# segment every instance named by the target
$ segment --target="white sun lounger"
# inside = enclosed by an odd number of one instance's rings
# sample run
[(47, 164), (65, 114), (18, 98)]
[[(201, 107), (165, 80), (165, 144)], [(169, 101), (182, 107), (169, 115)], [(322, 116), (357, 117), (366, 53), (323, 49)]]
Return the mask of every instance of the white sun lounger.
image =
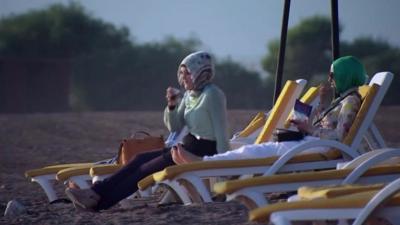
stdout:
[[(345, 195), (338, 197), (323, 199), (308, 200), (273, 204), (265, 207), (255, 209), (249, 212), (249, 219), (252, 221), (264, 222), (269, 222), (276, 225), (289, 225), (295, 222), (308, 222), (328, 220), (335, 220), (339, 221), (341, 225), (347, 224), (360, 225), (364, 224), (372, 216), (377, 216), (388, 220), (391, 224), (396, 225), (400, 224), (400, 195), (396, 194), (400, 191), (400, 178), (387, 185), (379, 191), (371, 191)], [(350, 220), (350, 223), (346, 223)]]
[[(185, 204), (189, 204), (193, 201), (211, 202), (211, 194), (201, 179), (215, 177), (252, 174), (259, 173), (267, 175), (274, 174), (277, 172), (298, 171), (305, 170), (335, 168), (337, 163), (342, 162), (356, 157), (361, 154), (356, 151), (361, 143), (362, 138), (371, 124), (374, 116), (393, 78), (393, 74), (387, 72), (383, 72), (375, 75), (370, 83), (371, 87), (369, 92), (372, 92), (370, 100), (363, 102), (364, 107), (369, 110), (361, 110), (358, 115), (356, 121), (354, 122), (351, 131), (342, 144), (336, 141), (322, 140), (307, 143), (297, 146), (286, 154), (280, 157), (272, 157), (263, 159), (245, 160), (221, 161), (198, 162), (182, 165), (168, 167), (162, 171), (153, 174), (153, 178), (159, 184), (167, 185), (174, 190)], [(303, 151), (315, 146), (324, 146), (333, 148), (340, 151), (350, 158), (337, 158), (337, 151), (335, 151), (333, 156), (320, 154), (307, 154), (296, 156)], [(141, 185), (141, 181), (139, 184), (140, 189), (146, 188), (146, 185)], [(145, 178), (145, 180), (151, 180), (151, 178)]]

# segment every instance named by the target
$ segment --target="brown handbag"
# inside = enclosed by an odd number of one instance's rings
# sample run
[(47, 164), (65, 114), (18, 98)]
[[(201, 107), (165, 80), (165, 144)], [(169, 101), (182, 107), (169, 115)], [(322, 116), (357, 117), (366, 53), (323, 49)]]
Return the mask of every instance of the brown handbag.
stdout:
[(135, 156), (140, 153), (142, 153), (148, 151), (161, 149), (165, 148), (165, 145), (163, 137), (161, 136), (158, 137), (152, 136), (148, 133), (143, 131), (139, 131), (134, 134), (131, 138), (122, 140), (121, 144), (120, 145), (117, 162), (120, 164), (124, 165), (128, 163)]

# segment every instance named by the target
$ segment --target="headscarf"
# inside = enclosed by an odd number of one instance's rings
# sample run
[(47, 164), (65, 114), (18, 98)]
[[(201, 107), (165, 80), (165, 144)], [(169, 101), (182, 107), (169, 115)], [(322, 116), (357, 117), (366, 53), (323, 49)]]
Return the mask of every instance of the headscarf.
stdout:
[(206, 52), (202, 51), (198, 51), (191, 54), (185, 57), (182, 61), (178, 68), (178, 80), (180, 85), (183, 85), (183, 81), (179, 74), (179, 70), (181, 66), (185, 66), (190, 74), (194, 85), (194, 91), (200, 91), (209, 83), (210, 83), (214, 75), (215, 70), (212, 58), (210, 54)]
[(367, 78), (364, 66), (360, 62), (358, 59), (353, 56), (347, 56), (336, 59), (331, 66), (331, 71), (333, 74), (333, 78), (335, 82), (337, 94), (340, 94), (352, 88), (365, 84)]

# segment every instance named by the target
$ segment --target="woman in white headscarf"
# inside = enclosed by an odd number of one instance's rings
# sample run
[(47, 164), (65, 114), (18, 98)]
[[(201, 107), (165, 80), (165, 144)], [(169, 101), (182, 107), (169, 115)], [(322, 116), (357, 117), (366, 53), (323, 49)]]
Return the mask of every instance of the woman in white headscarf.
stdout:
[[(189, 135), (184, 138), (184, 145), (189, 144), (188, 141), (193, 145), (199, 147), (195, 140), (207, 140), (216, 141), (216, 147), (210, 148), (206, 148), (209, 154), (205, 155), (210, 155), (211, 151), (222, 153), (229, 148), (226, 123), (226, 101), (225, 96), (221, 90), (215, 85), (210, 82), (214, 76), (214, 66), (210, 55), (205, 52), (196, 52), (186, 57), (179, 66), (178, 73), (178, 78), (180, 85), (184, 87), (186, 91), (179, 107), (170, 88), (167, 89), (167, 98), (168, 106), (164, 112), (164, 122), (170, 131), (179, 131), (186, 125), (189, 129)], [(186, 149), (196, 155), (201, 155), (205, 149), (197, 149)]]
[[(229, 148), (227, 131), (226, 100), (224, 93), (215, 85), (211, 82), (215, 72), (212, 58), (209, 53), (200, 51), (191, 54), (184, 58), (178, 68), (178, 80), (181, 86), (186, 90), (181, 101), (178, 101), (176, 90), (170, 87), (167, 90), (166, 96), (167, 100), (167, 106), (164, 112), (164, 123), (171, 132), (176, 131), (180, 131), (184, 126), (188, 127), (189, 133), (184, 137), (180, 147), (184, 147), (188, 152), (200, 157), (222, 153)], [(89, 189), (80, 189), (66, 188), (66, 194), (73, 201), (75, 208), (86, 210), (93, 210), (97, 211), (109, 208), (130, 195), (137, 190), (137, 182), (149, 175), (175, 164), (172, 157), (171, 149), (166, 149), (168, 148), (137, 155), (132, 161), (110, 177), (94, 185)]]

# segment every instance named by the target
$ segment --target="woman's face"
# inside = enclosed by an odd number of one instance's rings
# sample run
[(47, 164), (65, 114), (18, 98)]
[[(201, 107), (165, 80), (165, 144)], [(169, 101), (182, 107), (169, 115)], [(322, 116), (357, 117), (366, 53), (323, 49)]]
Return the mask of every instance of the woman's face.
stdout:
[(181, 78), (183, 82), (183, 85), (186, 90), (193, 90), (194, 86), (191, 76), (189, 72), (185, 66), (181, 66), (179, 71), (179, 75)]
[(336, 91), (336, 84), (334, 79), (334, 75), (333, 72), (330, 72), (328, 75), (328, 82), (330, 83), (331, 87), (335, 89)]

